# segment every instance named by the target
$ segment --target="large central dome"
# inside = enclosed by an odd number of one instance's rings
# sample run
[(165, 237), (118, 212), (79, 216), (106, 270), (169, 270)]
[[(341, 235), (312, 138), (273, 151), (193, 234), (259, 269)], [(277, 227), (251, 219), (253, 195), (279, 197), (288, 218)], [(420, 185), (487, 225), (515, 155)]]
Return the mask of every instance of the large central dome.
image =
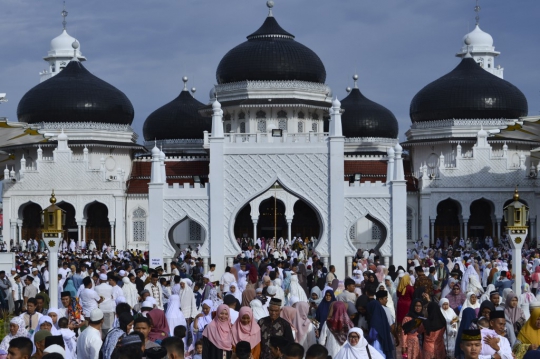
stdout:
[(247, 41), (230, 50), (222, 59), (217, 68), (216, 79), (219, 84), (250, 80), (269, 81), (290, 81), (294, 80), (321, 83), (325, 83), (326, 75), (325, 67), (319, 57), (310, 49), (294, 40), (294, 36), (280, 27), (271, 12), (261, 27), (255, 32), (247, 37)]

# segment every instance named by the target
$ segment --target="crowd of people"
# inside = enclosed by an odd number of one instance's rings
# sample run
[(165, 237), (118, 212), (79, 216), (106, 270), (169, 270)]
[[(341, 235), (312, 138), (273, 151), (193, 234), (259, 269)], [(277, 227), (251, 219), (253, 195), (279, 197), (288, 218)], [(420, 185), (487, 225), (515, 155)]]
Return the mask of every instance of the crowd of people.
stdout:
[[(436, 358), (527, 359), (535, 358), (540, 344), (540, 251), (529, 249), (522, 251), (523, 273), (512, 273), (511, 254), (505, 245), (479, 246), (452, 246), (442, 242), (429, 249), (420, 244), (409, 250), (406, 268), (392, 265), (386, 268), (375, 250), (358, 250), (348, 277), (339, 278), (333, 265), (328, 266), (312, 249), (313, 239), (262, 239), (238, 241), (242, 251), (218, 277), (215, 265), (206, 270), (197, 249), (185, 248), (168, 267), (148, 268), (148, 254), (137, 250), (116, 251), (104, 244), (100, 250), (94, 245), (82, 248), (67, 242), (61, 253), (57, 279), (49, 277), (47, 251), (36, 243), (27, 244), (16, 253), (16, 264), (9, 273), (0, 272), (0, 304), (6, 313), (11, 313), (9, 331), (0, 343), (0, 358), (72, 359), (205, 358), (273, 359), (382, 358), (432, 359)], [(58, 280), (58, 302), (51, 303), (49, 287), (52, 280)], [(522, 294), (518, 297), (512, 289), (516, 274), (522, 276)]]

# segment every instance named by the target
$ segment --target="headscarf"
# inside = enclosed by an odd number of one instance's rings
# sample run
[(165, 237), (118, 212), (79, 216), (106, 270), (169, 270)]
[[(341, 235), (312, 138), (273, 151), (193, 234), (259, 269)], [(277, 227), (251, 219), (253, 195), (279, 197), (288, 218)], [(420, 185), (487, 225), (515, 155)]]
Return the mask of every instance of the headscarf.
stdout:
[(534, 308), (531, 313), (529, 320), (524, 324), (519, 333), (517, 337), (517, 340), (524, 344), (535, 344), (540, 343), (540, 330), (536, 328), (536, 322), (540, 316), (540, 308)]
[(28, 337), (28, 333), (26, 329), (25, 328), (25, 324), (24, 319), (22, 319), (22, 318), (18, 316), (11, 319), (10, 323), (14, 324), (18, 326), (18, 329), (15, 335), (12, 335), (10, 331), (9, 333), (5, 336), (0, 344), (0, 349), (6, 350), (7, 351), (9, 347), (9, 343), (12, 339), (20, 337)]
[[(310, 295), (309, 301), (316, 304), (318, 306), (322, 300), (323, 298), (322, 293), (319, 287), (318, 286), (314, 286), (311, 290)], [(318, 299), (312, 299), (311, 296), (314, 292), (317, 295)]]
[(472, 295), (475, 295), (476, 297), (476, 294), (472, 292), (468, 292), (466, 296), (466, 299), (462, 307), (460, 315), (460, 317), (462, 312), (463, 314), (464, 309), (468, 308), (477, 309), (481, 306), (480, 305), (478, 298), (477, 299), (475, 304), (471, 304), (470, 299)]
[(367, 307), (368, 311), (369, 325), (370, 329), (375, 329), (378, 334), (378, 339), (381, 345), (383, 351), (387, 358), (392, 357), (392, 354), (395, 349), (391, 335), (391, 330), (388, 321), (386, 313), (383, 308), (381, 304), (378, 300), (372, 300)]
[(488, 309), (490, 310), (490, 313), (495, 311), (496, 309), (494, 305), (491, 301), (488, 300), (481, 303), (478, 313), (478, 318), (479, 318), (484, 315), (482, 315), (483, 310), (487, 308)]
[(427, 319), (424, 323), (424, 328), (428, 336), (431, 332), (435, 332), (446, 327), (446, 320), (438, 305), (432, 301), (427, 305)]
[(165, 314), (165, 312), (157, 308), (155, 308), (147, 313), (147, 317), (151, 319), (153, 324), (151, 330), (148, 335), (148, 340), (155, 342), (159, 340), (162, 340), (170, 336), (169, 335), (170, 331)]
[(295, 337), (297, 343), (303, 342), (304, 339), (307, 334), (311, 322), (308, 317), (309, 309), (309, 304), (305, 302), (297, 302), (295, 308), (296, 306), (296, 315), (293, 321), (294, 327), (297, 329), (296, 338)]
[(231, 295), (232, 295), (237, 299), (239, 303), (242, 301), (242, 291), (240, 290), (237, 282), (231, 282), (228, 288), (233, 287), (235, 288), (235, 292), (230, 291), (226, 294)]
[[(323, 325), (327, 319), (330, 310), (330, 306), (332, 302), (336, 301), (335, 295), (334, 294), (332, 290), (326, 290), (325, 295), (317, 308), (316, 313), (316, 319), (320, 324), (319, 330), (321, 330)], [(331, 300), (329, 301), (326, 300), (326, 294), (331, 294)]]
[(349, 331), (354, 325), (351, 321), (347, 313), (347, 305), (343, 302), (339, 301), (331, 302), (330, 310), (326, 324), (329, 330), (340, 345), (343, 345), (347, 340), (347, 335)]
[(268, 316), (269, 314), (266, 307), (264, 307), (262, 303), (259, 299), (255, 299), (250, 302), (250, 306), (253, 312), (253, 315), (256, 321), (260, 320), (260, 319)]
[(462, 311), (462, 316), (460, 324), (456, 338), (454, 357), (458, 358), (462, 356), (462, 351), (460, 347), (461, 341), (461, 337), (463, 330), (468, 330), (471, 326), (476, 317), (476, 314), (473, 308), (467, 308)]
[(442, 298), (439, 302), (440, 309), (447, 323), (449, 323), (457, 316), (455, 312), (452, 308), (449, 307), (449, 308), (445, 310), (442, 308), (443, 304), (448, 303), (449, 305), (449, 300), (445, 298)]
[(495, 278), (498, 279), (498, 275), (496, 278), (496, 273), (498, 272), (497, 268), (494, 266), (490, 271), (487, 279), (487, 283), (490, 284), (494, 284), (493, 282)]
[(208, 315), (197, 318), (199, 331), (203, 330), (212, 320), (212, 316), (213, 302), (212, 300), (204, 300), (201, 305), (201, 307), (206, 304), (210, 309)]
[[(258, 345), (261, 341), (260, 328), (254, 317), (252, 309), (244, 306), (240, 309), (238, 318), (235, 323), (232, 327), (232, 331), (233, 343), (235, 346), (241, 341), (245, 341), (249, 342), (252, 348)], [(248, 315), (250, 318), (250, 323), (246, 325), (241, 324), (241, 320), (244, 315)]]
[(183, 313), (180, 309), (180, 296), (173, 293), (169, 298), (167, 306), (167, 310), (165, 314), (170, 332), (169, 331), (169, 335), (174, 336), (174, 329), (179, 325), (184, 325), (187, 329), (187, 323)]
[(418, 313), (415, 311), (415, 307), (417, 303), (419, 303), (423, 306), (423, 302), (421, 298), (416, 298), (411, 301), (411, 304), (408, 313), (405, 315), (413, 319), (407, 322), (402, 325), (404, 333), (407, 334), (418, 327), (419, 323), (416, 319), (421, 316), (422, 316), (422, 312)]
[(180, 282), (185, 284), (183, 289), (181, 288), (179, 293), (180, 301), (181, 305), (180, 306), (183, 313), (186, 318), (195, 318), (198, 313), (197, 310), (195, 297), (192, 289), (189, 285), (188, 279), (184, 278)]
[(333, 359), (364, 359), (369, 357), (372, 359), (382, 359), (384, 358), (375, 348), (368, 344), (367, 340), (364, 337), (363, 331), (359, 328), (355, 327), (349, 330), (347, 337), (352, 333), (358, 334), (360, 338), (357, 345), (352, 346), (348, 340), (340, 349)]
[(518, 296), (513, 292), (511, 292), (507, 294), (506, 299), (504, 312), (506, 317), (511, 323), (513, 325), (517, 322), (519, 318), (524, 317), (524, 313), (522, 308), (521, 308), (519, 304), (519, 299), (517, 305), (515, 308), (511, 308), (510, 305), (511, 300), (512, 300)]
[(124, 277), (122, 280), (123, 283), (122, 290), (123, 293), (127, 303), (133, 308), (138, 302), (139, 295), (138, 294), (136, 285), (132, 283), (131, 282), (128, 277)]
[(495, 286), (493, 284), (489, 284), (486, 289), (484, 293), (480, 298), (480, 302), (482, 303), (485, 301), (489, 301), (490, 299), (490, 293), (496, 290)]
[[(77, 290), (74, 285), (73, 282), (72, 278), (67, 278), (65, 283), (64, 286), (64, 291), (68, 291), (70, 292), (70, 296), (73, 298), (77, 297)], [(55, 335), (54, 333), (53, 335)]]
[(255, 299), (256, 295), (255, 289), (248, 287), (243, 291), (242, 296), (241, 305), (244, 306), (249, 306), (251, 301), (254, 299)]
[(118, 328), (112, 328), (107, 334), (101, 348), (101, 352), (104, 358), (110, 358), (114, 350), (118, 344), (119, 339), (126, 335), (124, 331)]
[(289, 294), (291, 296), (295, 296), (299, 298), (299, 301), (308, 302), (308, 299), (304, 290), (300, 284), (299, 279), (297, 275), (293, 275), (291, 276)]
[(296, 328), (294, 325), (294, 319), (296, 316), (296, 312), (297, 312), (296, 308), (290, 307), (283, 307), (280, 312), (280, 317), (286, 320), (289, 324), (290, 325), (293, 332), (296, 333)]
[(397, 292), (401, 294), (401, 295), (405, 295), (407, 286), (410, 286), (410, 276), (407, 274), (406, 274), (400, 279), (399, 284), (397, 290)]
[[(57, 329), (59, 329), (58, 326), (58, 321), (60, 318), (58, 310), (58, 308), (54, 307), (47, 309), (47, 314), (50, 316), (49, 314), (53, 313), (57, 315), (58, 316), (57, 321), (57, 323), (52, 325)], [(52, 320), (52, 317), (51, 318)]]
[(206, 327), (203, 332), (203, 336), (207, 338), (213, 344), (219, 349), (227, 351), (231, 351), (233, 342), (232, 329), (231, 321), (230, 317), (226, 320), (220, 320), (220, 313), (226, 310), (229, 314), (229, 308), (226, 304), (221, 304), (217, 309), (215, 318)]

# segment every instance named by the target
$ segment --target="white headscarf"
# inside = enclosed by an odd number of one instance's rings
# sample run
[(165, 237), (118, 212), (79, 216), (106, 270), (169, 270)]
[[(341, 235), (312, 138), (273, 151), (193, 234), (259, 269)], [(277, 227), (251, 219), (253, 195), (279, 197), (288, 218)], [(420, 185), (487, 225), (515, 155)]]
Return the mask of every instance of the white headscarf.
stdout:
[[(352, 333), (356, 333), (360, 338), (357, 344), (354, 346), (351, 345), (348, 339), (338, 352), (334, 357), (334, 359), (364, 359), (369, 357), (372, 359), (382, 359), (384, 358), (375, 348), (368, 344), (367, 340), (364, 337), (363, 332), (360, 328), (354, 327), (348, 331), (348, 336)], [(369, 349), (369, 355), (367, 354)]]
[(293, 296), (298, 297), (298, 301), (308, 302), (308, 299), (304, 290), (300, 285), (299, 283), (298, 276), (296, 275), (292, 275), (290, 281), (289, 292), (289, 296)]
[(490, 300), (490, 293), (496, 290), (495, 286), (493, 284), (489, 284), (483, 295), (482, 295), (480, 299), (480, 303), (481, 303), (486, 300)]
[(480, 303), (477, 297), (477, 300), (475, 304), (471, 304), (470, 299), (472, 295), (475, 295), (476, 297), (476, 294), (472, 292), (468, 292), (466, 295), (466, 299), (462, 307), (459, 317), (461, 318), (462, 316), (463, 311), (467, 308), (469, 308), (476, 309), (480, 307)]
[(254, 317), (257, 321), (262, 318), (267, 317), (269, 314), (266, 307), (263, 306), (261, 301), (259, 299), (255, 299), (250, 302), (250, 306), (253, 312)]
[(170, 296), (168, 301), (167, 310), (165, 314), (169, 327), (171, 336), (174, 336), (174, 328), (179, 325), (184, 325), (187, 329), (187, 324), (184, 315), (180, 309), (180, 296), (175, 294)]
[(238, 285), (237, 282), (232, 282), (229, 286), (229, 288), (232, 287), (236, 288), (234, 293), (230, 291), (226, 294), (229, 294), (233, 295), (241, 304), (242, 300), (242, 291), (240, 290)]
[(477, 296), (478, 297), (482, 295), (483, 292), (484, 294), (484, 290), (477, 276), (469, 276), (469, 282), (467, 290), (469, 293), (469, 291), (474, 292)]
[(456, 313), (453, 309), (449, 307), (448, 309), (444, 310), (443, 308), (443, 304), (448, 303), (449, 305), (449, 300), (445, 298), (444, 298), (439, 301), (439, 305), (442, 313), (445, 319), (447, 324), (446, 328), (447, 332), (450, 336), (456, 336), (457, 332), (457, 323), (454, 327), (452, 324), (452, 320), (457, 317)]
[(138, 302), (138, 300), (139, 296), (137, 290), (136, 285), (130, 282), (129, 278), (125, 277), (122, 280), (124, 284), (123, 283), (122, 291), (124, 295), (123, 295), (126, 301), (131, 307), (132, 309)]
[(195, 318), (198, 314), (195, 297), (193, 291), (189, 285), (188, 280), (182, 278), (181, 283), (185, 284), (183, 289), (181, 289), (179, 294), (180, 300), (180, 307), (186, 319), (187, 318)]

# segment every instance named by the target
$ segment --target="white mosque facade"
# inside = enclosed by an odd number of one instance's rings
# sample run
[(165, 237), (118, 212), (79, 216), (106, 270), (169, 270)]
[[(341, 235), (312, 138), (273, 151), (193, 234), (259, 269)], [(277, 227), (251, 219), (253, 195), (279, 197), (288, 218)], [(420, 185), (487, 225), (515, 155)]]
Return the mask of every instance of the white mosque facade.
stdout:
[[(45, 59), (49, 67), (41, 73), (41, 83), (27, 92), (18, 105), (18, 120), (28, 129), (40, 134), (34, 141), (2, 148), (9, 151), (3, 185), (4, 241), (9, 245), (40, 236), (40, 211), (46, 207), (52, 190), (67, 215), (64, 236), (80, 242), (92, 239), (99, 245), (107, 243), (119, 249), (134, 248), (149, 251), (151, 265), (169, 264), (182, 248), (197, 246), (206, 266), (211, 262), (221, 269), (242, 251), (236, 238), (315, 237), (315, 250), (326, 262), (335, 265), (339, 277), (351, 274), (353, 258), (358, 248), (375, 248), (385, 264), (405, 265), (407, 248), (420, 237), (427, 246), (439, 238), (501, 236), (504, 230), (503, 207), (512, 197), (513, 187), (519, 184), (521, 199), (530, 206), (530, 237), (536, 238), (540, 202), (534, 150), (540, 145), (535, 139), (504, 134), (510, 129), (540, 120), (527, 116), (527, 101), (518, 88), (503, 79), (503, 69), (494, 63), (497, 56), (491, 36), (477, 27), (464, 38), (464, 47), (455, 55), (462, 59), (455, 69), (422, 89), (411, 102), (411, 125), (405, 142), (399, 144), (397, 120), (389, 110), (365, 97), (356, 84), (340, 102), (325, 83), (326, 71), (319, 57), (278, 24), (271, 11), (261, 27), (223, 57), (216, 72), (216, 83), (206, 104), (198, 102), (189, 91), (186, 77), (180, 95), (151, 114), (143, 125), (144, 146), (137, 144), (138, 135), (132, 130), (133, 107), (123, 92), (86, 71), (78, 42), (65, 31), (51, 42), (51, 49)], [(468, 79), (456, 85), (456, 78)]]

